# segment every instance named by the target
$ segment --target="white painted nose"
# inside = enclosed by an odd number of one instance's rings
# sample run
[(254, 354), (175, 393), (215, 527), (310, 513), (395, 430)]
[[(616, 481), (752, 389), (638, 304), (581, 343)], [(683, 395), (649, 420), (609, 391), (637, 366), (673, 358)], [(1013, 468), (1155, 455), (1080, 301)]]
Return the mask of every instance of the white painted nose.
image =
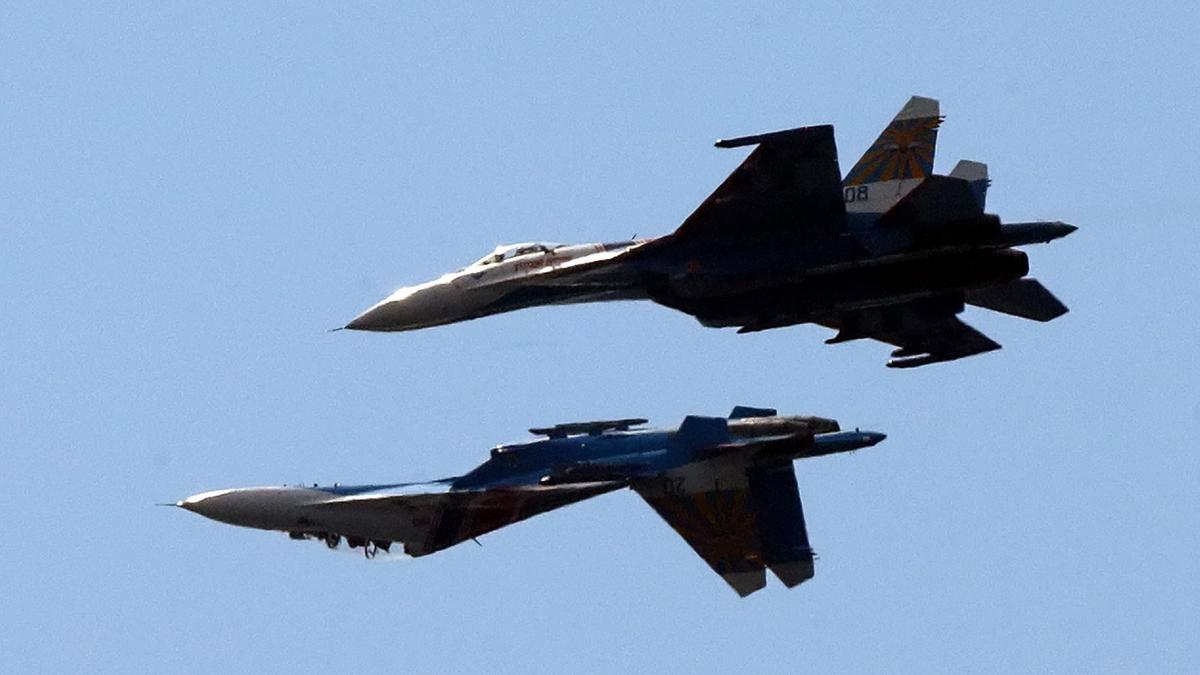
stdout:
[(446, 323), (450, 289), (442, 284), (430, 286), (419, 286), (401, 289), (365, 311), (348, 323), (344, 328), (352, 330), (375, 331), (404, 331)]
[(297, 508), (313, 499), (310, 491), (300, 488), (279, 487), (275, 488), (247, 488), (211, 491), (198, 494), (177, 502), (177, 506), (211, 519), (234, 525), (264, 529), (286, 529), (294, 525), (297, 517)]
[(396, 301), (385, 301), (368, 309), (346, 324), (345, 328), (350, 330), (377, 331), (397, 330), (397, 326), (402, 325), (404, 312)]

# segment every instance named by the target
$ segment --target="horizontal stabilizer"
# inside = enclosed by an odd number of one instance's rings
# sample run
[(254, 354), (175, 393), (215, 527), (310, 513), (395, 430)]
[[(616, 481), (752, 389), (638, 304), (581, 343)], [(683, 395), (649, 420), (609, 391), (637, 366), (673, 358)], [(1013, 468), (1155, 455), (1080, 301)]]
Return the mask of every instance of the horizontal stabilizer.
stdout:
[(956, 317), (963, 308), (963, 301), (955, 297), (941, 297), (892, 306), (863, 310), (819, 319), (818, 323), (840, 331), (833, 339), (834, 343), (863, 338), (868, 338), (892, 344), (897, 347), (887, 365), (891, 368), (910, 368), (957, 359), (998, 349), (1000, 345)]
[(1024, 278), (1000, 285), (967, 292), (966, 302), (979, 307), (1027, 319), (1045, 322), (1056, 318), (1068, 312), (1068, 308), (1056, 297), (1036, 280), (1031, 278)]

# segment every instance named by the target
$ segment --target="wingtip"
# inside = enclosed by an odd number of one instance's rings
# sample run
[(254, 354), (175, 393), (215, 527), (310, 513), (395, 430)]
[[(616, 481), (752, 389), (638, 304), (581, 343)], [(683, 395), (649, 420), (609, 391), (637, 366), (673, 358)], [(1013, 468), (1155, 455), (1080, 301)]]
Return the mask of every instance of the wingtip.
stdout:
[(820, 124), (740, 137), (718, 140), (713, 144), (718, 148), (733, 148), (772, 142), (815, 142), (827, 136), (832, 139), (833, 126), (828, 124)]

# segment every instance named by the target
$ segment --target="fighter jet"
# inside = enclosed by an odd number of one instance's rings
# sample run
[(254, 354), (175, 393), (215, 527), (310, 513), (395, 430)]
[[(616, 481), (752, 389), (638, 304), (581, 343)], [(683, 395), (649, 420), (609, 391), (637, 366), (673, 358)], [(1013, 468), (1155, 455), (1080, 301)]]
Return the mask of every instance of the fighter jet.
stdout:
[(231, 489), (199, 493), (175, 505), (212, 519), (239, 526), (287, 532), (292, 539), (316, 539), (335, 549), (342, 541), (372, 557), (399, 542), (407, 556), (425, 556), (524, 519), (620, 488), (632, 488), (742, 597), (766, 586), (766, 568), (790, 588), (814, 576), (813, 559), (792, 461), (874, 446), (885, 438), (884, 433), (840, 430), (837, 421), (816, 417), (778, 416), (775, 410), (736, 406), (729, 418), (688, 416), (676, 430), (642, 429), (645, 419), (604, 420), (529, 429), (542, 439), (494, 447), (488, 460), (465, 475), (424, 483), (319, 487), (290, 486)]
[(370, 331), (406, 331), (456, 322), (532, 306), (644, 298), (691, 315), (707, 327), (734, 327), (744, 333), (813, 322), (837, 331), (828, 344), (870, 338), (895, 345), (888, 367), (909, 368), (1000, 349), (1000, 345), (956, 318), (968, 304), (1038, 321), (1050, 321), (1069, 310), (1028, 273), (1028, 256), (1014, 247), (1052, 241), (1074, 232), (1076, 227), (1057, 221), (1007, 223), (984, 211), (989, 181), (985, 164), (961, 161), (949, 175), (932, 175), (940, 117), (937, 100), (913, 96), (843, 180), (831, 125), (813, 126), (718, 141), (719, 148), (756, 147), (746, 159), (673, 233), (658, 238), (592, 245), (524, 244), (500, 247), (476, 263), (427, 283), (399, 289), (348, 323), (345, 328)]

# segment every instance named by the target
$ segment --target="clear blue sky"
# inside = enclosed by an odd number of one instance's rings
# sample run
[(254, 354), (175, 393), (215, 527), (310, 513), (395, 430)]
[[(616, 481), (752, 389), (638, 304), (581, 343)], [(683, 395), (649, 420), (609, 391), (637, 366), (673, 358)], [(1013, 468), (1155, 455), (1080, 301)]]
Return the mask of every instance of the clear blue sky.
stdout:
[[(730, 2), (668, 9), (450, 8), (273, 3), (150, 3), (126, 9), (32, 2), (0, 8), (0, 537), (0, 652), (4, 670), (171, 671), (243, 670), (662, 671), (1190, 670), (1200, 658), (1200, 388), (1196, 159), (1200, 154), (1200, 13), (1193, 2), (1110, 10), (1094, 3), (940, 3), (889, 10), (868, 2), (818, 9)], [(828, 332), (805, 326), (746, 336), (701, 328), (690, 318), (646, 303), (540, 309), (406, 335), (325, 333), (395, 288), (465, 264), (500, 243), (525, 240), (590, 241), (670, 232), (743, 157), (710, 147), (716, 137), (833, 122), (846, 168), (912, 93), (942, 99), (939, 170), (964, 157), (989, 162), (994, 180), (988, 207), (1009, 220), (1056, 218), (1081, 226), (1071, 238), (1030, 250), (1033, 270), (1073, 311), (1047, 326), (972, 310), (965, 317), (1005, 345), (1001, 352), (909, 372), (886, 371), (883, 344), (821, 345)], [(513, 527), (426, 559), (379, 563), (153, 506), (205, 489), (269, 483), (426, 479), (465, 470), (531, 425), (610, 416), (645, 416), (665, 426), (690, 413), (722, 414), (738, 402), (828, 416), (890, 434), (876, 449), (797, 464), (818, 565), (816, 579), (790, 592), (778, 584), (741, 601), (632, 493), (615, 493)]]

